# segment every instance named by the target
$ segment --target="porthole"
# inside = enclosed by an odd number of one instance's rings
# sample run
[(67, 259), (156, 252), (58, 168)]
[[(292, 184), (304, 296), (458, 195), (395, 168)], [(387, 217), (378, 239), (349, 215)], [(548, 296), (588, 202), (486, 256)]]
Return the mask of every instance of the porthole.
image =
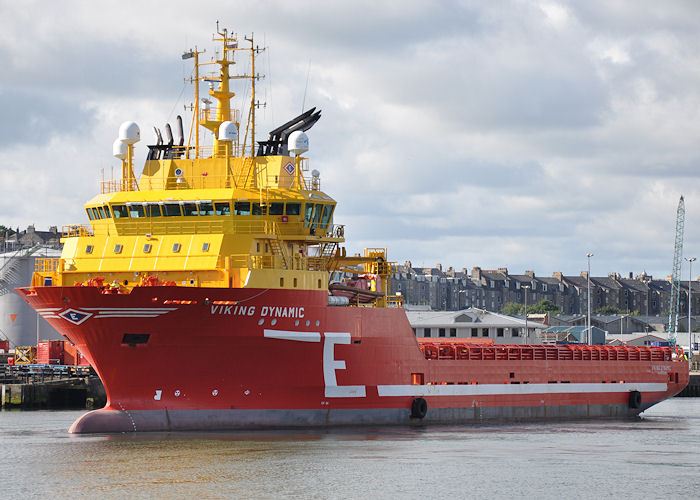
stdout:
[(210, 243), (206, 242), (204, 244), (203, 242), (202, 251), (204, 252), (208, 252), (210, 248)]
[(122, 252), (123, 248), (123, 245), (121, 244), (116, 244), (114, 248), (114, 253), (118, 254)]
[(181, 244), (179, 243), (174, 243), (172, 247), (172, 251), (176, 253), (180, 251), (181, 247)]
[(85, 249), (85, 253), (90, 254), (92, 253), (94, 248), (93, 245), (87, 245)]
[(150, 253), (150, 252), (152, 248), (152, 244), (148, 243), (146, 243), (143, 248), (143, 252), (146, 253)]

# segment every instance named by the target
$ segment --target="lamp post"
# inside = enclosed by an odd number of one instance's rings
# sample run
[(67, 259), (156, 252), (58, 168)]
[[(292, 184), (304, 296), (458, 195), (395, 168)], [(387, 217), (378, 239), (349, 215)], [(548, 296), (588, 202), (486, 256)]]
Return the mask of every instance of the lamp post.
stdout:
[(593, 255), (591, 252), (586, 254), (588, 261), (587, 284), (587, 328), (586, 343), (590, 344), (592, 339), (591, 330), (591, 310), (590, 287), (590, 259)]
[(525, 343), (529, 345), (529, 334), (528, 323), (527, 302), (527, 292), (530, 287), (529, 285), (525, 285), (521, 287), (524, 289), (525, 298), (524, 296), (525, 310)]
[(691, 313), (692, 297), (692, 264), (696, 259), (694, 256), (689, 258), (685, 258), (689, 264), (689, 270), (688, 293), (688, 337), (689, 335), (688, 344), (689, 348), (688, 353), (688, 360), (691, 361), (692, 351), (692, 317)]

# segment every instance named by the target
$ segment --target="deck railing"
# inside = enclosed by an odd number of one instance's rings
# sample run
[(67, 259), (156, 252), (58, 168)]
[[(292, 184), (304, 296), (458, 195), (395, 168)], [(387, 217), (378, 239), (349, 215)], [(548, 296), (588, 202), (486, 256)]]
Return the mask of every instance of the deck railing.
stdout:
[(681, 358), (683, 352), (674, 348), (666, 347), (632, 346), (563, 345), (478, 345), (465, 342), (440, 342), (418, 339), (420, 348), (427, 359), (436, 360), (489, 360), (493, 361), (534, 360), (544, 360), (553, 361), (557, 360), (606, 361), (674, 361)]

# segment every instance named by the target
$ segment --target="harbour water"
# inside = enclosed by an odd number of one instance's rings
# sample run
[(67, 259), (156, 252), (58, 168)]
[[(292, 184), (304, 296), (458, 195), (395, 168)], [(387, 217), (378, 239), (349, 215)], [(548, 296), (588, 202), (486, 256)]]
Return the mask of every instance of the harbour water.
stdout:
[(67, 428), (82, 411), (0, 411), (0, 476), (3, 498), (404, 498), (698, 498), (700, 494), (700, 398), (674, 398), (649, 409), (640, 419), (452, 427), (336, 429), (328, 431), (283, 431), (212, 433), (157, 433), (85, 436), (68, 435)]

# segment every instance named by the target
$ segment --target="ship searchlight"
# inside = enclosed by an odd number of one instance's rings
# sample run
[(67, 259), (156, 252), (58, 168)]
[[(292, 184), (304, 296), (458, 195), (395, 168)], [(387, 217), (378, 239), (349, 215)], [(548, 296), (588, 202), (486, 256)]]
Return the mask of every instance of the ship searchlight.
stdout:
[(137, 124), (133, 121), (129, 121), (121, 124), (119, 131), (119, 140), (126, 144), (130, 144), (132, 145), (140, 141), (140, 130)]
[(299, 155), (309, 150), (309, 140), (307, 135), (302, 131), (294, 131), (289, 135), (288, 142), (288, 150), (292, 153)]

